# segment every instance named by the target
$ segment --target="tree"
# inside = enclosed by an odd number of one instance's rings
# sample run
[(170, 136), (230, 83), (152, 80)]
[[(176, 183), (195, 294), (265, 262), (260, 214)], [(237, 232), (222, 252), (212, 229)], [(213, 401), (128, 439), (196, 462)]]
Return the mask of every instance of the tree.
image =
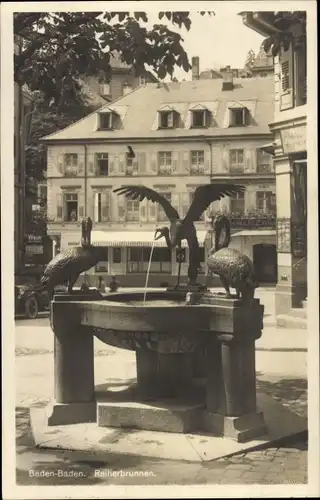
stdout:
[[(26, 84), (31, 91), (40, 90), (48, 101), (55, 104), (58, 110), (64, 108), (68, 102), (81, 100), (81, 75), (99, 75), (102, 71), (107, 80), (111, 77), (110, 54), (115, 51), (119, 53), (122, 61), (132, 66), (134, 73), (139, 76), (150, 67), (161, 80), (168, 75), (172, 76), (175, 66), (182, 67), (187, 73), (191, 68), (188, 57), (183, 47), (183, 39), (179, 33), (162, 24), (154, 24), (150, 30), (143, 25), (149, 20), (146, 12), (68, 12), (38, 13), (14, 13), (14, 33), (21, 41), (20, 53), (15, 55), (15, 81), (22, 85)], [(158, 16), (159, 20), (166, 18), (174, 27), (191, 29), (190, 12), (159, 12)], [(201, 15), (207, 14), (202, 11)]]
[(292, 12), (282, 11), (273, 13), (273, 24), (279, 31), (265, 39), (262, 46), (267, 54), (270, 50), (274, 57), (278, 55), (282, 48), (286, 52), (291, 44), (294, 51), (300, 50), (301, 47), (306, 45), (306, 24), (307, 20), (305, 11), (294, 11)]
[(250, 70), (251, 70), (254, 65), (256, 58), (255, 51), (254, 53), (253, 49), (250, 49), (247, 55), (244, 67)]

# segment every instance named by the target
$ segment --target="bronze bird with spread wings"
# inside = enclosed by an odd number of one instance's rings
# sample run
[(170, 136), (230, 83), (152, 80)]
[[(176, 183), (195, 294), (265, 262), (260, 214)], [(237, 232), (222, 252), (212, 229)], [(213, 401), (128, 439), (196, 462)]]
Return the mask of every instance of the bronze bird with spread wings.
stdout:
[(170, 222), (170, 229), (167, 227), (157, 228), (155, 234), (156, 240), (162, 237), (166, 239), (167, 246), (170, 250), (177, 246), (180, 248), (182, 240), (186, 239), (190, 250), (188, 276), (189, 280), (189, 284), (195, 284), (200, 263), (199, 252), (199, 245), (194, 222), (198, 220), (204, 211), (208, 208), (210, 204), (226, 196), (232, 196), (245, 191), (245, 186), (223, 183), (201, 185), (195, 190), (191, 204), (185, 217), (181, 219), (177, 211), (166, 198), (150, 188), (141, 185), (125, 186), (113, 190), (119, 195), (123, 194), (130, 199), (142, 202), (145, 198), (155, 203), (159, 203), (164, 210)]

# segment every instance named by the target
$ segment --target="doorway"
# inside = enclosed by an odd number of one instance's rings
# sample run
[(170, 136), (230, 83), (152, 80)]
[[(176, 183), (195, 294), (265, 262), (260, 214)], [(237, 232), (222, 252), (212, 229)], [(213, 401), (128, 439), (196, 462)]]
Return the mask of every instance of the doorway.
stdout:
[(260, 282), (277, 283), (277, 258), (276, 245), (270, 244), (257, 244), (253, 246), (253, 260), (257, 276), (258, 281)]

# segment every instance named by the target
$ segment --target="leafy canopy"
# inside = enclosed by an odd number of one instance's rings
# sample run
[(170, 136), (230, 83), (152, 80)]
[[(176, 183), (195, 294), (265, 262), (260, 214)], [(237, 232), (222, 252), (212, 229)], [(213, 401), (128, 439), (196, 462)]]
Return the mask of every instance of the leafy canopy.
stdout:
[[(148, 15), (144, 12), (55, 12), (45, 13), (14, 13), (14, 34), (22, 38), (21, 54), (15, 55), (15, 81), (21, 84), (26, 84), (31, 91), (39, 90), (58, 107), (64, 107), (68, 101), (81, 99), (81, 84), (78, 79), (82, 75), (99, 75), (102, 71), (107, 82), (111, 77), (110, 54), (116, 51), (123, 62), (131, 66), (137, 76), (144, 74), (148, 69), (152, 70), (158, 78), (163, 79), (168, 75), (172, 77), (175, 66), (182, 67), (187, 73), (191, 68), (187, 54), (183, 47), (183, 39), (177, 31), (164, 24), (154, 24), (151, 29), (146, 27)], [(174, 28), (190, 30), (192, 23), (189, 12), (158, 12), (159, 21), (166, 18)], [(207, 14), (202, 11), (200, 15)]]
[(306, 11), (295, 11), (291, 12), (287, 11), (278, 11), (273, 14), (273, 24), (280, 31), (265, 39), (262, 46), (267, 54), (271, 48), (271, 52), (274, 57), (278, 55), (282, 48), (286, 52), (291, 44), (294, 51), (298, 50), (302, 47), (306, 45)]

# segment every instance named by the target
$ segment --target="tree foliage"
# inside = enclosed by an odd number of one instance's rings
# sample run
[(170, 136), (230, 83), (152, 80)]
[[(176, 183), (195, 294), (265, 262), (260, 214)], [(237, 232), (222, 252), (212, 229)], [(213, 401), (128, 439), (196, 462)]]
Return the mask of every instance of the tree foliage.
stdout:
[(262, 46), (267, 54), (270, 50), (274, 57), (282, 50), (287, 51), (291, 45), (294, 51), (299, 50), (302, 46), (306, 45), (306, 25), (307, 21), (306, 16), (306, 11), (295, 11), (291, 12), (283, 11), (279, 11), (274, 13), (273, 25), (280, 31), (265, 39)]
[[(15, 55), (15, 80), (20, 84), (26, 84), (31, 91), (39, 90), (59, 109), (64, 108), (68, 102), (77, 100), (81, 94), (81, 85), (79, 78), (83, 75), (99, 75), (102, 71), (107, 82), (111, 75), (110, 56), (115, 50), (119, 53), (122, 61), (132, 67), (138, 77), (150, 68), (161, 80), (168, 75), (172, 76), (176, 66), (181, 67), (187, 72), (191, 67), (187, 54), (183, 47), (183, 38), (177, 31), (164, 24), (154, 24), (151, 29), (147, 28), (148, 17), (145, 12), (40, 12), (41, 13), (14, 13), (14, 34), (22, 38), (21, 53)], [(190, 30), (192, 24), (189, 12), (159, 12), (158, 19), (167, 19), (174, 28)], [(202, 11), (201, 15), (207, 14)]]
[(244, 67), (247, 68), (251, 70), (254, 65), (256, 59), (256, 55), (253, 49), (250, 49), (247, 55)]

